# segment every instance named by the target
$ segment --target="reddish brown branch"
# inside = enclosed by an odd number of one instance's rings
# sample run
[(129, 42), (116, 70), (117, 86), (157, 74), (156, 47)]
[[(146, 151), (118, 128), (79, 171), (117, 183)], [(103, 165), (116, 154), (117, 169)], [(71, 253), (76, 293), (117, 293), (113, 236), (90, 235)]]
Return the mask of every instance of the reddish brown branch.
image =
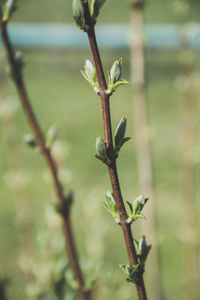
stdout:
[[(133, 240), (131, 229), (131, 225), (126, 222), (128, 216), (124, 204), (120, 187), (117, 170), (116, 163), (116, 156), (113, 149), (112, 129), (111, 124), (111, 120), (109, 100), (110, 96), (106, 92), (107, 86), (103, 69), (96, 39), (95, 35), (94, 26), (91, 26), (88, 35), (90, 45), (98, 78), (100, 89), (99, 95), (101, 99), (103, 119), (104, 133), (104, 138), (107, 145), (108, 156), (111, 161), (111, 163), (108, 167), (109, 174), (114, 196), (116, 203), (117, 209), (120, 216), (121, 224), (126, 246), (129, 259), (132, 265), (137, 265), (138, 263), (137, 257)], [(135, 284), (139, 300), (143, 300), (147, 299), (145, 288), (142, 276), (141, 275), (140, 281)]]
[[(40, 146), (45, 159), (50, 170), (53, 182), (58, 204), (61, 209), (64, 207), (64, 195), (62, 187), (58, 179), (58, 176), (56, 164), (52, 157), (50, 150), (46, 145), (46, 142), (43, 134), (36, 117), (32, 109), (22, 76), (14, 76), (14, 79), (17, 90), (27, 118), (30, 126)], [(89, 294), (86, 290), (82, 273), (80, 267), (77, 254), (72, 232), (70, 219), (68, 215), (67, 217), (63, 217), (63, 224), (66, 246), (71, 267), (78, 284), (77, 291), (81, 300), (90, 300)], [(15, 57), (14, 52), (10, 43), (9, 38), (7, 32), (7, 23), (0, 18), (0, 25), (2, 36), (2, 40), (5, 47), (8, 61), (13, 71), (14, 72), (18, 72), (17, 67), (15, 61)]]

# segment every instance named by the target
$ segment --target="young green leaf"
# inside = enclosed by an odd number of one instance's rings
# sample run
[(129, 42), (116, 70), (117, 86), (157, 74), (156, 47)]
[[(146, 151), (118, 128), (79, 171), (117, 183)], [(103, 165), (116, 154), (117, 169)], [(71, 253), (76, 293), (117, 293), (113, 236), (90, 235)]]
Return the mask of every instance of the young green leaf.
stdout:
[(93, 21), (96, 22), (97, 18), (99, 14), (99, 12), (102, 6), (105, 2), (105, 0), (92, 0), (91, 5), (90, 14)]
[(112, 214), (112, 215), (118, 224), (120, 222), (120, 218), (118, 213), (117, 208), (113, 194), (108, 191), (105, 196), (106, 200), (103, 203), (108, 211)]
[(46, 137), (46, 141), (47, 147), (51, 148), (53, 145), (57, 137), (57, 129), (55, 125), (52, 125), (48, 130)]
[(99, 86), (96, 70), (91, 61), (87, 59), (84, 67), (85, 69), (85, 71), (81, 71), (81, 72), (84, 77), (90, 84), (93, 88), (97, 94), (99, 93), (100, 89), (99, 90)]
[(8, 21), (8, 20), (12, 14), (17, 8), (17, 1), (15, 0), (7, 0), (3, 5), (2, 3), (3, 17), (3, 21), (6, 21), (4, 22)]
[(106, 145), (105, 141), (101, 138), (102, 137), (98, 135), (96, 138), (96, 152), (95, 157), (102, 161), (105, 164), (109, 164), (110, 162), (108, 157), (107, 156), (107, 152)]
[(21, 79), (22, 75), (22, 71), (24, 64), (23, 56), (21, 52), (19, 51), (18, 50), (15, 54), (14, 60), (14, 64), (13, 65), (9, 64), (7, 68), (7, 72), (9, 76), (10, 75), (12, 79), (17, 81)]
[(122, 146), (129, 140), (130, 140), (130, 137), (125, 137), (126, 130), (127, 118), (124, 116), (120, 121), (115, 132), (115, 136), (114, 149), (115, 153), (118, 154)]
[(125, 273), (127, 277), (126, 280), (128, 282), (137, 283), (139, 280), (142, 274), (141, 269), (139, 264), (138, 264), (134, 266), (130, 263), (126, 265), (122, 264), (118, 266), (121, 267)]
[(134, 239), (134, 241), (136, 249), (137, 257), (139, 262), (142, 267), (143, 265), (143, 270), (144, 268), (144, 266), (148, 255), (150, 251), (152, 246), (151, 245), (147, 245), (145, 236), (141, 236), (143, 237), (138, 241)]
[(24, 139), (28, 146), (32, 147), (30, 148), (34, 148), (38, 147), (38, 146), (37, 142), (33, 136), (34, 135), (28, 134), (27, 133), (24, 137)]
[(55, 211), (60, 214), (65, 218), (67, 219), (69, 217), (70, 211), (71, 206), (73, 202), (73, 192), (71, 191), (64, 197), (64, 201), (62, 206), (60, 206), (57, 204), (54, 205)]
[(121, 59), (115, 61), (110, 71), (109, 73), (108, 71), (108, 77), (109, 81), (108, 88), (108, 94), (112, 94), (116, 89), (119, 85), (129, 84), (128, 83), (126, 80), (122, 79), (119, 78), (121, 78), (122, 70), (122, 58), (119, 58)]
[(89, 30), (89, 26), (85, 24), (84, 9), (84, 3), (80, 0), (73, 0), (72, 6), (73, 12), (73, 17), (75, 21), (78, 28), (82, 30), (87, 31)]
[(150, 198), (145, 198), (144, 195), (140, 195), (134, 200), (133, 204), (127, 201), (126, 202), (128, 206), (130, 211), (130, 215), (128, 219), (127, 218), (127, 223), (131, 223), (135, 221), (139, 218), (146, 219), (146, 217), (141, 212), (144, 206), (148, 200)]

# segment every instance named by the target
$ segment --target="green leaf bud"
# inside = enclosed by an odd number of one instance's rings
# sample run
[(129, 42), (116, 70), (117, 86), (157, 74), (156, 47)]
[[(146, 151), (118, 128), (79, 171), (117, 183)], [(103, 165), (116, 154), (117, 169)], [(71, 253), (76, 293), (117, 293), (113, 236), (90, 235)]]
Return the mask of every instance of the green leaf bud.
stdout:
[(18, 70), (22, 70), (22, 69), (24, 65), (23, 54), (19, 51), (18, 50), (15, 54), (15, 63)]
[(15, 0), (8, 0), (2, 5), (3, 15), (3, 21), (6, 21), (4, 22), (8, 21), (8, 20), (13, 12), (16, 10), (17, 6), (17, 1)]
[(101, 138), (102, 137), (98, 135), (96, 138), (96, 152), (95, 157), (102, 161), (105, 164), (109, 164), (110, 162), (109, 158), (107, 156), (107, 152), (106, 145), (105, 141)]
[(129, 223), (131, 223), (135, 221), (139, 218), (146, 219), (146, 218), (141, 212), (144, 206), (148, 200), (150, 198), (145, 198), (144, 195), (141, 195), (135, 199), (132, 205), (129, 201), (126, 201), (126, 202), (128, 206), (130, 211), (130, 215), (126, 222)]
[(105, 200), (106, 199), (103, 203), (108, 211), (110, 212), (108, 213), (111, 213), (117, 223), (121, 222), (120, 221), (119, 212), (118, 214), (116, 203), (114, 198), (113, 193), (111, 193), (108, 191), (105, 196)]
[(119, 58), (121, 59), (115, 61), (110, 71), (111, 83), (113, 85), (118, 81), (120, 80), (122, 72), (122, 58)]
[(38, 147), (38, 146), (37, 142), (33, 136), (34, 135), (28, 134), (27, 133), (24, 137), (24, 139), (28, 146), (32, 147), (30, 148), (34, 148)]
[(77, 27), (81, 29), (82, 30), (87, 31), (89, 30), (89, 26), (85, 24), (84, 9), (84, 2), (83, 4), (81, 0), (73, 0), (72, 6), (73, 12), (73, 17), (76, 23)]
[(14, 60), (14, 64), (13, 65), (9, 64), (8, 65), (6, 69), (7, 69), (7, 72), (9, 76), (11, 76), (12, 79), (17, 81), (20, 80), (21, 80), (22, 75), (22, 71), (24, 64), (23, 56), (21, 52), (19, 51), (18, 50), (15, 54)]
[(135, 213), (135, 214), (139, 214), (142, 210), (144, 206), (149, 199), (150, 198), (145, 198), (143, 194), (139, 196), (134, 200), (133, 206)]
[(138, 241), (134, 239), (134, 244), (135, 242), (136, 249), (138, 260), (141, 266), (143, 266), (143, 270), (144, 268), (144, 266), (148, 255), (150, 251), (152, 246), (151, 245), (147, 245), (145, 236), (141, 236), (143, 237), (139, 240), (139, 243)]
[(116, 154), (118, 154), (121, 148), (124, 144), (126, 142), (131, 139), (129, 138), (131, 137), (125, 137), (126, 130), (127, 118), (124, 116), (120, 121), (115, 132), (115, 137), (114, 150)]
[(107, 156), (106, 151), (106, 146), (104, 141), (101, 137), (101, 136), (98, 135), (96, 139), (96, 148), (97, 154), (102, 156), (105, 157)]
[(139, 264), (138, 264), (134, 266), (130, 263), (126, 265), (122, 264), (118, 266), (121, 267), (125, 273), (127, 277), (126, 280), (128, 282), (137, 283), (139, 280), (142, 274), (141, 269)]
[(51, 148), (55, 141), (57, 137), (57, 129), (55, 125), (52, 125), (48, 130), (46, 137), (46, 143), (47, 147)]
[(107, 94), (112, 94), (116, 89), (119, 85), (129, 84), (128, 83), (126, 80), (123, 79), (119, 79), (121, 78), (122, 70), (122, 58), (119, 58), (121, 59), (115, 61), (110, 71), (109, 73), (108, 71), (108, 77), (109, 81)]
[(90, 14), (93, 21), (96, 22), (96, 20), (99, 14), (99, 12), (102, 6), (105, 2), (105, 0), (92, 0), (91, 5)]
[(65, 218), (67, 219), (69, 217), (70, 211), (71, 206), (73, 202), (73, 193), (71, 190), (64, 198), (64, 200), (62, 206), (56, 204), (55, 206), (54, 204), (55, 210), (56, 212), (60, 214)]
[(87, 59), (84, 67), (85, 69), (85, 71), (81, 71), (81, 72), (84, 77), (90, 84), (93, 88), (97, 94), (99, 93), (100, 89), (99, 90), (99, 86), (96, 70), (91, 61)]

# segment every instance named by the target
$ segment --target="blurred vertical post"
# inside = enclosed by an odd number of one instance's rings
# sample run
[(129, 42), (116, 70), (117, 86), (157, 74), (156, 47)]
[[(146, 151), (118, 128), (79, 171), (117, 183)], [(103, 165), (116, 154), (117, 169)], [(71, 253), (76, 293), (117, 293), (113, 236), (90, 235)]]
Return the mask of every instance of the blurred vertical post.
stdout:
[(145, 69), (144, 33), (143, 31), (144, 23), (144, 0), (132, 0), (131, 3), (131, 76), (134, 92), (133, 97), (133, 111), (134, 127), (136, 140), (137, 156), (140, 188), (141, 192), (145, 194), (145, 196), (150, 197), (151, 204), (146, 207), (145, 214), (148, 221), (142, 224), (143, 228), (142, 231), (147, 235), (148, 239), (152, 244), (152, 250), (146, 271), (147, 275), (148, 284), (151, 290), (149, 295), (153, 295), (151, 299), (157, 300), (161, 299), (160, 280), (158, 258), (158, 251), (156, 238), (155, 219), (155, 198), (153, 190), (153, 177), (152, 160), (150, 142), (148, 123), (147, 110), (146, 88)]
[(182, 28), (180, 36), (181, 51), (179, 56), (180, 60), (180, 76), (179, 85), (182, 97), (181, 118), (182, 116), (181, 125), (180, 158), (180, 194), (182, 206), (182, 221), (183, 258), (183, 263), (184, 269), (183, 273), (184, 281), (184, 300), (199, 300), (198, 289), (198, 270), (197, 227), (197, 208), (195, 198), (195, 142), (197, 115), (197, 84), (194, 71), (195, 61), (195, 55), (190, 47), (191, 33), (190, 19), (192, 10), (192, 5), (191, 1), (183, 1), (177, 0), (173, 2), (173, 11)]
[(197, 232), (197, 210), (195, 198), (195, 140), (196, 130), (197, 112), (196, 114), (197, 106), (197, 91), (195, 75), (193, 70), (194, 68), (194, 54), (191, 49), (188, 48), (187, 41), (187, 26), (183, 29), (181, 57), (182, 81), (182, 110), (181, 117), (182, 115), (181, 130), (181, 157), (180, 180), (180, 193), (183, 210), (183, 233), (184, 259), (183, 257), (184, 265), (184, 296), (185, 300), (199, 300), (198, 291), (198, 265)]

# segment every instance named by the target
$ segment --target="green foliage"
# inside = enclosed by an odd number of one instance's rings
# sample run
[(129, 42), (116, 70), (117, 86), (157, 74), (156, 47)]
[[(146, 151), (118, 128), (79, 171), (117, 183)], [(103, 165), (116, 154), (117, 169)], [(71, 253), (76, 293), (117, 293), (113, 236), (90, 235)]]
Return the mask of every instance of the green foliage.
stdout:
[(128, 81), (124, 80), (125, 79), (120, 79), (122, 74), (122, 58), (119, 58), (121, 59), (115, 61), (110, 71), (108, 71), (108, 79), (109, 81), (107, 94), (111, 94), (116, 90), (118, 86), (128, 84)]
[(90, 13), (92, 20), (96, 22), (97, 18), (99, 14), (99, 12), (102, 6), (105, 2), (107, 0), (92, 0), (91, 2), (91, 6)]
[(116, 129), (115, 134), (114, 150), (117, 156), (122, 146), (129, 140), (130, 140), (130, 137), (125, 137), (126, 131), (127, 118), (124, 115), (120, 121)]
[(17, 8), (17, 0), (7, 0), (6, 2), (2, 4), (2, 11), (3, 17), (3, 21), (5, 21), (5, 22), (9, 20), (10, 17)]
[(152, 247), (152, 245), (147, 245), (145, 236), (141, 236), (143, 237), (138, 241), (134, 239), (135, 246), (138, 260), (140, 265), (142, 266), (143, 264), (143, 267), (145, 263), (148, 255)]
[(57, 137), (57, 127), (54, 125), (52, 125), (48, 130), (46, 136), (46, 143), (47, 147), (51, 148), (53, 145)]
[(135, 266), (134, 266), (130, 263), (126, 265), (123, 264), (119, 266), (124, 270), (124, 271), (127, 276), (126, 281), (127, 279), (127, 282), (137, 283), (141, 277), (144, 272), (145, 264), (147, 257), (152, 246), (146, 244), (146, 240), (145, 236), (141, 236), (143, 237), (138, 241), (134, 239), (134, 243), (135, 245), (138, 262), (139, 263)]
[(117, 223), (121, 222), (120, 221), (120, 217), (119, 214), (117, 210), (116, 204), (113, 193), (111, 193), (108, 191), (105, 196), (106, 200), (103, 203), (108, 211), (109, 211), (114, 218)]
[[(73, 10), (73, 17), (75, 21), (78, 28), (84, 31), (89, 31), (91, 25), (94, 26), (96, 22), (100, 10), (105, 1), (106, 0), (92, 0), (90, 7), (87, 0), (82, 1), (80, 0), (73, 0), (73, 6), (72, 4)], [(86, 20), (86, 10), (87, 8), (89, 12), (89, 17), (87, 14), (87, 18), (90, 18)], [(90, 25), (86, 24), (89, 23), (90, 23)]]
[(28, 146), (30, 146), (32, 148), (37, 148), (38, 146), (38, 144), (36, 140), (32, 134), (25, 134), (24, 137), (24, 139)]
[(71, 190), (64, 198), (64, 203), (62, 207), (57, 204), (54, 205), (55, 211), (62, 215), (66, 220), (69, 217), (71, 205), (73, 204), (73, 193)]
[(90, 26), (86, 25), (85, 18), (84, 13), (85, 15), (85, 9), (86, 1), (82, 2), (81, 0), (73, 0), (72, 5), (73, 13), (73, 17), (75, 21), (78, 28), (84, 31), (88, 31)]
[(136, 283), (138, 282), (142, 274), (141, 269), (139, 264), (138, 264), (134, 266), (130, 263), (126, 265), (123, 264), (119, 265), (123, 270), (125, 273), (127, 277), (126, 280), (127, 282)]
[(144, 195), (139, 195), (134, 201), (132, 205), (129, 201), (126, 201), (126, 202), (128, 206), (130, 211), (130, 215), (127, 221), (127, 222), (131, 223), (135, 221), (139, 218), (146, 219), (146, 218), (141, 212), (144, 207), (144, 206), (149, 199), (150, 198), (145, 198)]
[(84, 77), (90, 84), (98, 95), (99, 92), (100, 90), (99, 87), (99, 86), (96, 70), (91, 61), (87, 59), (84, 67), (85, 69), (85, 71), (80, 70), (82, 71), (81, 72)]
[(105, 164), (110, 164), (110, 161), (108, 157), (107, 156), (107, 150), (105, 141), (102, 139), (100, 135), (99, 134), (96, 138), (96, 152), (95, 157), (100, 160)]
[(17, 81), (21, 79), (22, 75), (22, 71), (24, 66), (24, 62), (22, 53), (19, 51), (18, 50), (15, 54), (14, 61), (13, 65), (9, 64), (7, 68), (7, 72), (9, 76), (11, 76), (12, 79)]

